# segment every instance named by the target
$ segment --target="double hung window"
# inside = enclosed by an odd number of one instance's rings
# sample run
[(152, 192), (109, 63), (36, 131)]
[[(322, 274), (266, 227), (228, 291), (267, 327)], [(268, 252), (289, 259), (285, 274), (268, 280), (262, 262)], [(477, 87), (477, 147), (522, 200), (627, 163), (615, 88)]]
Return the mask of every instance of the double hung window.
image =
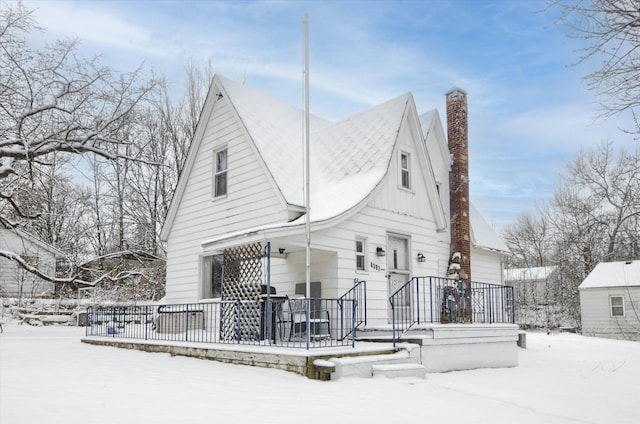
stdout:
[(356, 239), (355, 244), (356, 270), (362, 271), (366, 271), (366, 248), (365, 250), (366, 243), (364, 239)]
[(227, 181), (228, 159), (228, 153), (227, 148), (225, 148), (215, 152), (214, 177), (214, 197), (219, 197), (227, 195)]
[(622, 296), (610, 296), (610, 306), (611, 316), (614, 317), (624, 317), (624, 297)]
[(400, 182), (401, 187), (407, 189), (411, 189), (411, 159), (410, 154), (405, 152), (400, 152)]

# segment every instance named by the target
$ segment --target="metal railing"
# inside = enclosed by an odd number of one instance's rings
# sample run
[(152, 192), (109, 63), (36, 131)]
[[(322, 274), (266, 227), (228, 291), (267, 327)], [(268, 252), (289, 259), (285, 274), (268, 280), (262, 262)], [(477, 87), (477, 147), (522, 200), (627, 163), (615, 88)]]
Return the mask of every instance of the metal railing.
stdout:
[[(354, 323), (353, 331), (361, 325), (366, 325), (367, 320), (366, 297), (366, 281), (355, 279), (354, 282), (354, 286), (339, 298), (338, 302), (341, 307), (341, 313), (345, 314), (345, 320), (348, 321), (353, 319)], [(351, 330), (351, 328), (344, 328), (341, 337), (343, 338), (356, 335)], [(355, 304), (355, 309), (353, 309), (354, 316), (349, 315), (351, 311), (349, 306), (353, 303)]]
[(338, 346), (354, 346), (355, 340), (344, 335), (355, 333), (356, 300), (349, 299), (330, 299), (308, 298), (293, 299), (272, 296), (266, 301), (224, 301), (209, 303), (189, 303), (181, 304), (89, 307), (87, 311), (87, 336), (179, 342), (278, 346), (308, 349), (312, 348)]
[(414, 277), (390, 296), (393, 339), (395, 343), (398, 337), (416, 324), (429, 323), (515, 323), (515, 303), (513, 287), (486, 283), (470, 282), (470, 290), (463, 281), (437, 277)]

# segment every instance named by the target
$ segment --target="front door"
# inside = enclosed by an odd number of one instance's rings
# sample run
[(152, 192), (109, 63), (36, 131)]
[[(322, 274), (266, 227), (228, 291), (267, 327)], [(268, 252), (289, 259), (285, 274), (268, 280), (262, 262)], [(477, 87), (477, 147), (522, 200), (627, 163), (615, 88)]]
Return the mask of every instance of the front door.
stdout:
[[(389, 235), (387, 243), (387, 265), (388, 295), (389, 297), (396, 293), (410, 279), (409, 258), (409, 239), (405, 237), (394, 235)], [(403, 319), (409, 318), (411, 301), (410, 297), (411, 293), (409, 287), (396, 297), (397, 301), (395, 305), (396, 313), (396, 319), (400, 318)], [(390, 323), (392, 321), (391, 308), (391, 304), (389, 304), (389, 311), (388, 318)]]

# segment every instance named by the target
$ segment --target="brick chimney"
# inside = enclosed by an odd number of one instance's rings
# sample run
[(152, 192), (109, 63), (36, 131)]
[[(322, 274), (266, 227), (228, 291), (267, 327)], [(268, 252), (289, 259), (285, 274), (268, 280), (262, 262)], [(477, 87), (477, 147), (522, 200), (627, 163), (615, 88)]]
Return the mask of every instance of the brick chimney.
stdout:
[(446, 104), (448, 143), (449, 150), (452, 157), (452, 165), (450, 175), (450, 207), (451, 251), (452, 255), (457, 252), (461, 255), (459, 277), (466, 282), (465, 286), (470, 288), (471, 274), (471, 250), (469, 206), (468, 143), (467, 93), (462, 89), (454, 87), (446, 93)]

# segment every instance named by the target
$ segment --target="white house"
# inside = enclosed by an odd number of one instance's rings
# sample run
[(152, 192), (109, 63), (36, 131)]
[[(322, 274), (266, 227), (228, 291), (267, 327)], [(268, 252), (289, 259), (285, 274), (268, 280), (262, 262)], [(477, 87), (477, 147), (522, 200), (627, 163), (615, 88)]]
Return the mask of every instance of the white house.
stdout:
[(585, 279), (579, 287), (581, 307), (582, 329), (582, 334), (600, 337), (635, 340), (640, 340), (640, 260), (599, 263)]
[[(462, 202), (467, 204), (467, 210), (450, 210), (450, 179), (456, 160), (467, 160), (466, 153), (451, 153), (437, 110), (419, 114), (412, 95), (408, 93), (336, 123), (311, 115), (310, 120), (310, 217), (305, 214), (303, 172), (303, 112), (255, 90), (217, 75), (212, 82), (161, 236), (167, 242), (167, 303), (205, 301), (222, 297), (228, 276), (234, 272), (254, 273), (259, 283), (271, 285), (280, 294), (293, 294), (306, 279), (306, 218), (310, 220), (310, 277), (314, 283), (312, 297), (337, 298), (354, 286), (354, 280), (366, 280), (369, 323), (386, 323), (389, 318), (389, 296), (412, 277), (430, 276), (447, 277), (452, 252), (460, 251), (451, 230), (451, 217), (466, 219), (472, 227), (458, 237), (469, 245), (469, 253), (462, 253), (462, 265), (467, 278), (488, 283), (502, 283), (502, 257), (509, 251), (476, 210), (468, 207), (468, 192)], [(463, 122), (452, 122), (453, 127), (466, 127), (466, 92), (456, 89), (447, 94), (464, 111)], [(231, 252), (240, 258), (233, 269), (222, 259)], [(252, 270), (240, 270), (252, 255), (258, 258)], [(468, 183), (468, 175), (462, 175), (456, 189)]]
[[(30, 264), (37, 267), (46, 274), (55, 275), (56, 261), (63, 253), (22, 230), (14, 228), (8, 228), (0, 223), (0, 250), (6, 251), (18, 254)], [(0, 290), (3, 294), (13, 296), (31, 296), (54, 292), (54, 285), (22, 269), (16, 262), (0, 256)]]

